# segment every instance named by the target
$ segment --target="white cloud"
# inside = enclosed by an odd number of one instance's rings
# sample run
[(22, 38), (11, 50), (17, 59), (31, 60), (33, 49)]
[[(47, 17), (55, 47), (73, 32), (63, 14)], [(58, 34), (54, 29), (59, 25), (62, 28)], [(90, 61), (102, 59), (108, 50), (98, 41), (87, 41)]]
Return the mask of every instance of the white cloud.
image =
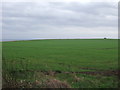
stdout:
[(50, 1), (51, 2), (76, 2), (74, 1), (79, 2), (84, 2), (82, 3), (90, 2), (118, 2), (120, 0), (1, 0), (4, 2), (40, 2), (45, 1), (43, 2), (47, 1), (46, 2)]

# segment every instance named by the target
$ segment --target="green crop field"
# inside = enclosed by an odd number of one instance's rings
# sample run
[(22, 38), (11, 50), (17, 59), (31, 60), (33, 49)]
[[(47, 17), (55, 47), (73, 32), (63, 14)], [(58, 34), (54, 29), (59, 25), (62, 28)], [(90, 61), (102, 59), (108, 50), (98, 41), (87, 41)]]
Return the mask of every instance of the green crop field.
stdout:
[[(118, 66), (118, 40), (116, 39), (78, 39), (74, 40), (70, 39), (72, 40), (38, 40), (24, 41), (20, 41), (2, 42), (2, 55), (3, 59), (2, 63), (3, 71), (3, 87), (26, 87), (31, 88), (35, 87), (39, 88), (46, 87), (53, 87), (60, 88), (58, 87), (79, 88), (117, 88), (118, 82), (117, 74)], [(57, 83), (57, 85), (53, 84)]]

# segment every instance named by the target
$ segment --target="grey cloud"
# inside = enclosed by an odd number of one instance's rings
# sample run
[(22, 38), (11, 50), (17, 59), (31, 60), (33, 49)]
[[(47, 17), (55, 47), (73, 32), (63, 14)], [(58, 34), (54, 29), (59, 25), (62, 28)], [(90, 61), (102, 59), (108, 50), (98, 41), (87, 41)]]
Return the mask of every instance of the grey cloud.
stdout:
[[(53, 2), (37, 3), (29, 2), (25, 3), (20, 3), (16, 2), (18, 3), (3, 3), (3, 33), (5, 34), (9, 32), (10, 32), (11, 35), (14, 32), (16, 32), (16, 34), (20, 32), (22, 33), (24, 32), (28, 32), (29, 35), (31, 31), (32, 32), (38, 32), (38, 30), (40, 34), (45, 31), (45, 33), (48, 32), (52, 31), (57, 34), (61, 27), (61, 33), (65, 32), (69, 32), (64, 28), (71, 27), (71, 29), (68, 29), (74, 32), (75, 27), (76, 28), (87, 28), (91, 30), (92, 32), (93, 28), (95, 28), (102, 27), (101, 31), (104, 31), (104, 28), (110, 28), (111, 26), (112, 30), (117, 27), (117, 6), (114, 5), (116, 4), (110, 3), (106, 3), (96, 2), (98, 3), (93, 2), (84, 4), (77, 2), (70, 2), (72, 3), (64, 2)], [(78, 29), (77, 33), (83, 31), (80, 29)], [(51, 38), (52, 32), (51, 35), (49, 34)], [(110, 29), (106, 30), (107, 31)], [(87, 30), (86, 32), (88, 33)], [(71, 30), (72, 28), (73, 30)]]
[[(103, 26), (101, 25), (107, 26), (111, 26), (112, 21), (113, 22), (115, 22), (115, 19), (111, 20), (106, 20), (106, 16), (112, 15), (113, 17), (113, 13), (117, 18), (117, 9), (113, 8), (115, 7), (112, 8), (112, 5), (107, 4), (103, 3), (97, 4), (99, 3), (94, 3), (86, 5), (84, 5), (80, 3), (68, 3), (62, 4), (62, 3), (55, 4), (47, 3), (47, 5), (26, 3), (21, 3), (14, 6), (13, 4), (13, 7), (9, 8), (10, 10), (10, 11), (5, 8), (3, 13), (4, 17), (8, 17), (7, 16), (11, 18), (11, 17), (15, 17), (19, 18), (21, 17), (29, 19), (33, 19), (33, 22), (45, 23), (49, 23), (54, 25), (58, 24), (59, 25), (70, 25), (85, 26), (90, 27), (90, 26), (94, 27), (94, 25), (97, 26)], [(115, 26), (118, 24), (113, 23), (113, 26)], [(58, 9), (58, 6), (62, 6), (63, 5), (63, 7), (59, 7)], [(111, 22), (111, 23), (106, 22), (108, 21)], [(96, 21), (98, 22), (93, 22)], [(105, 6), (106, 4), (106, 8)], [(114, 11), (111, 11), (112, 10)]]

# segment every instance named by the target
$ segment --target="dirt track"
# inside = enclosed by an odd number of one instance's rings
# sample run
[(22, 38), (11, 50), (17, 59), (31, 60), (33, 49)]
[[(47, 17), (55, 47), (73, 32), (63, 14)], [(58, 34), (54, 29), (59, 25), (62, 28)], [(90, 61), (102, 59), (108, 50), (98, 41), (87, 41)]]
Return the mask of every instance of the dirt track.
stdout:
[(97, 75), (110, 76), (119, 76), (120, 75), (120, 71), (116, 70), (108, 70), (104, 71), (100, 70), (93, 71), (89, 71), (75, 72), (69, 72), (57, 71), (59, 70), (55, 71), (46, 71), (36, 70), (38, 71), (30, 70), (21, 70), (23, 71), (20, 70), (18, 71), (13, 71), (10, 73), (14, 74), (20, 72), (18, 73), (23, 73), (23, 74), (27, 72), (34, 72), (32, 73), (36, 72), (40, 72), (46, 75), (50, 75), (61, 74), (82, 74), (93, 75)]

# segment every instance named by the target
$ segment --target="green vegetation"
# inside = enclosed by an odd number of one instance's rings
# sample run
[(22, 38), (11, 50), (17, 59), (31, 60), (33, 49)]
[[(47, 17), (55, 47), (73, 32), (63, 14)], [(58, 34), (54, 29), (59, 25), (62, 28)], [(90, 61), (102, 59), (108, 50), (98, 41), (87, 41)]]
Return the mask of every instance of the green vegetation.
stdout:
[[(19, 85), (22, 79), (22, 82), (21, 87), (45, 87), (44, 82), (48, 83), (47, 81), (52, 79), (60, 80), (54, 82), (58, 82), (60, 81), (65, 83), (69, 86), (73, 88), (103, 88), (109, 88), (111, 87), (116, 88), (118, 82), (116, 73), (118, 68), (118, 40), (113, 39), (93, 39), (79, 40), (75, 39), (77, 40), (37, 40), (25, 41), (21, 41), (3, 42), (3, 63), (3, 77), (4, 85), (10, 87), (11, 85), (12, 84), (8, 85), (8, 82), (15, 82), (19, 83), (14, 87), (20, 87)], [(31, 85), (27, 86), (29, 82)], [(38, 86), (37, 82), (39, 82)], [(43, 82), (42, 84), (40, 83)]]

